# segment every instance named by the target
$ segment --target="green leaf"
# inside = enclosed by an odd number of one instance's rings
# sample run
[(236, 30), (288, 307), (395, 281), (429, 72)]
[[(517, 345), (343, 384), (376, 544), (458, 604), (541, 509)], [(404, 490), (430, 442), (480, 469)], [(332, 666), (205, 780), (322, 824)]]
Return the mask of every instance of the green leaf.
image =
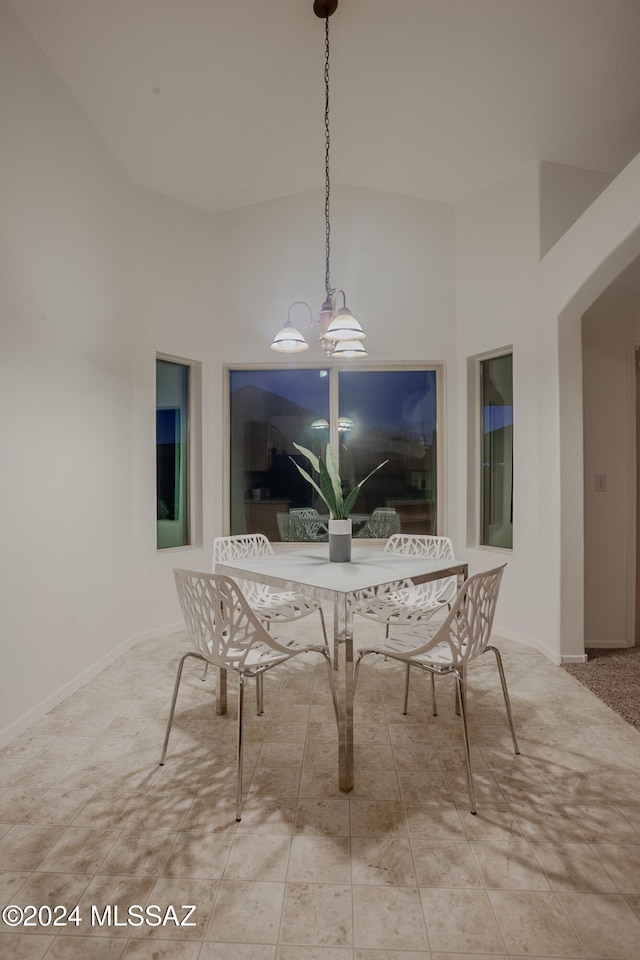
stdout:
[(323, 498), (329, 507), (330, 514), (334, 518), (340, 518), (339, 512), (341, 508), (341, 502), (338, 501), (333, 483), (325, 463), (320, 459), (319, 468), (320, 484)]
[(309, 460), (311, 464), (313, 469), (317, 472), (319, 472), (319, 461), (317, 456), (310, 450), (294, 442), (293, 446), (300, 452)]
[(319, 483), (303, 468), (292, 458), (290, 458), (300, 473), (314, 488), (329, 510), (331, 517), (335, 519), (347, 519), (354, 507), (361, 487), (369, 478), (389, 461), (385, 460), (373, 470), (351, 490), (346, 499), (343, 495), (342, 486), (337, 461), (330, 444), (326, 445), (325, 460), (317, 456), (310, 450), (294, 442), (293, 446), (310, 461), (312, 467), (319, 476)]
[(303, 468), (291, 457), (289, 458), (296, 468), (304, 478), (308, 482), (313, 486), (321, 498), (326, 504), (331, 513), (331, 505), (326, 499), (321, 489), (316, 482), (307, 471)]

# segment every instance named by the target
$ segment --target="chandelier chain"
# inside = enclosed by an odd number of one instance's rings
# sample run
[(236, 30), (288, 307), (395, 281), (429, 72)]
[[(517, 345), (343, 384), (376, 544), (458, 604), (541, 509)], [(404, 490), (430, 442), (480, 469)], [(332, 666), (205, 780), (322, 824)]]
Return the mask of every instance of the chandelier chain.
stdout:
[(324, 117), (325, 125), (325, 234), (325, 287), (327, 300), (333, 302), (335, 291), (331, 286), (330, 277), (330, 235), (331, 231), (330, 222), (330, 138), (329, 105), (329, 59), (330, 55), (329, 34), (329, 16), (327, 15), (325, 21), (325, 62), (324, 71), (325, 93), (325, 113)]

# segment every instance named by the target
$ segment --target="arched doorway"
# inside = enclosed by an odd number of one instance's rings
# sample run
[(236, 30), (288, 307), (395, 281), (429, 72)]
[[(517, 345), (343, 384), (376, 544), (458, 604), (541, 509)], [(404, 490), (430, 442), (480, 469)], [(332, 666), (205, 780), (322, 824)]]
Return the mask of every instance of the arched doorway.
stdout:
[[(548, 554), (542, 553), (540, 570), (541, 590), (547, 588), (552, 600), (549, 631), (562, 659), (584, 659), (584, 465), (581, 324), (583, 314), (613, 281), (640, 253), (640, 156), (634, 159), (540, 262), (539, 287), (541, 359), (546, 356), (552, 386), (540, 404), (541, 430), (549, 429), (547, 463), (540, 466), (540, 515), (557, 520), (558, 528), (550, 535)], [(549, 481), (549, 475), (558, 477), (559, 485)]]

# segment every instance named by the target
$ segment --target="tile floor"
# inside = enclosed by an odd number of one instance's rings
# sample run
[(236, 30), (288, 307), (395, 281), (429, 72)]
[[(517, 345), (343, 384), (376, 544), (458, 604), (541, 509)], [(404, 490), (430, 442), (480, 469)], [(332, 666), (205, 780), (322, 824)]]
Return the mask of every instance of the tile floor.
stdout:
[[(3, 904), (78, 907), (79, 926), (46, 925), (12, 929), (0, 921), (0, 956), (5, 960), (325, 960), (492, 960), (499, 958), (638, 958), (640, 954), (640, 734), (537, 652), (501, 640), (521, 751), (513, 754), (492, 655), (471, 668), (469, 704), (479, 815), (469, 814), (459, 723), (453, 711), (453, 689), (448, 679), (439, 680), (439, 717), (431, 717), (428, 677), (413, 680), (409, 717), (401, 716), (402, 672), (397, 664), (373, 658), (363, 666), (356, 702), (356, 786), (349, 796), (337, 788), (337, 741), (323, 665), (314, 658), (300, 658), (265, 678), (265, 715), (256, 718), (253, 691), (247, 696), (245, 806), (241, 824), (234, 822), (234, 701), (226, 718), (215, 716), (213, 675), (203, 682), (199, 664), (187, 666), (166, 766), (158, 761), (176, 662), (187, 641), (178, 633), (137, 644), (0, 753), (0, 899)], [(179, 927), (172, 916), (158, 926), (126, 924), (128, 906), (167, 906), (193, 904), (195, 926)], [(359, 621), (356, 636), (366, 641), (376, 626)]]

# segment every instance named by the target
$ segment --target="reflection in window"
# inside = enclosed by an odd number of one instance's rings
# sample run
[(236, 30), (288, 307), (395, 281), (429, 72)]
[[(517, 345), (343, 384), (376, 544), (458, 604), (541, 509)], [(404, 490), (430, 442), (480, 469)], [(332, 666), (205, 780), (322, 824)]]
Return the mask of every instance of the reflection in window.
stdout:
[(482, 421), (481, 518), (481, 545), (512, 549), (513, 545), (513, 393), (512, 354), (507, 354), (480, 361)]
[(157, 549), (189, 545), (190, 541), (189, 516), (189, 365), (157, 358), (156, 363), (156, 456), (157, 478)]
[(397, 516), (393, 529), (419, 533), (437, 533), (436, 376), (435, 370), (350, 370), (304, 369), (230, 370), (230, 533), (264, 532), (270, 540), (326, 539), (326, 506), (291, 463), (291, 456), (309, 470), (309, 465), (292, 444), (296, 442), (321, 455), (332, 436), (339, 455), (341, 475), (349, 486), (360, 480), (385, 459), (390, 462), (363, 486), (353, 514), (355, 537), (380, 536), (382, 512), (394, 511)]

